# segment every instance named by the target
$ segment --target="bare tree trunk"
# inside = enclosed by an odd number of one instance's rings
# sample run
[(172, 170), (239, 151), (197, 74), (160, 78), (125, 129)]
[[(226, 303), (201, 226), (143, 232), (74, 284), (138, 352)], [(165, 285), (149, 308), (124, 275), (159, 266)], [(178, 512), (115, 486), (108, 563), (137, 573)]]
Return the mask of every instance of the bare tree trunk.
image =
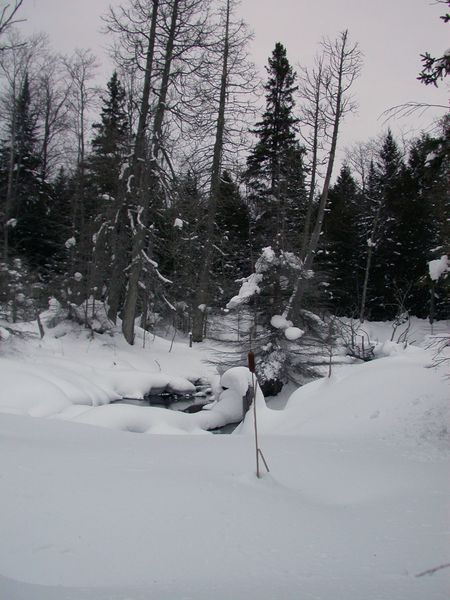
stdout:
[[(156, 29), (159, 4), (159, 0), (153, 0), (153, 7), (149, 38), (147, 49), (144, 85), (140, 106), (140, 112), (131, 172), (128, 180), (128, 189), (133, 181), (136, 190), (138, 210), (144, 207), (147, 200), (145, 186), (146, 173), (143, 162), (145, 153), (145, 135), (149, 110), (149, 104), (156, 37)], [(136, 229), (133, 233), (131, 263), (129, 271), (127, 290), (123, 309), (122, 322), (122, 333), (129, 344), (134, 344), (134, 324), (138, 294), (138, 284), (142, 266), (142, 252), (145, 241), (145, 232), (136, 219)]]
[[(163, 71), (157, 106), (153, 125), (152, 140), (150, 155), (149, 166), (142, 180), (147, 189), (146, 197), (141, 205), (143, 209), (141, 217), (135, 224), (137, 231), (133, 239), (132, 262), (125, 301), (123, 321), (123, 332), (128, 342), (132, 343), (134, 336), (134, 324), (138, 299), (139, 283), (142, 267), (142, 253), (146, 244), (146, 238), (145, 231), (140, 224), (145, 225), (151, 201), (157, 192), (158, 182), (158, 165), (157, 160), (161, 145), (162, 130), (166, 108), (170, 77), (173, 58), (173, 54), (178, 18), (179, 0), (174, 0), (172, 10), (170, 27), (165, 50)], [(151, 249), (147, 249), (147, 254), (151, 254)], [(157, 8), (153, 7), (156, 14)]]
[(303, 261), (306, 256), (309, 242), (312, 216), (317, 174), (318, 162), (318, 152), (321, 105), (321, 92), (323, 85), (323, 60), (319, 59), (317, 72), (313, 72), (311, 78), (306, 74), (307, 79), (312, 79), (310, 80), (314, 87), (313, 91), (313, 128), (311, 144), (312, 157), (311, 168), (311, 176), (308, 197), (308, 205), (303, 229), (301, 249), (300, 254)]
[(370, 271), (373, 251), (371, 244), (368, 248), (364, 278), (362, 292), (361, 302), (359, 319), (362, 324), (365, 318), (365, 311), (367, 295), (369, 278)]
[(174, 47), (178, 18), (179, 4), (179, 0), (173, 0), (170, 28), (165, 50), (165, 59), (161, 82), (157, 107), (154, 120), (152, 147), (153, 145), (152, 160), (157, 158), (160, 148), (163, 122), (166, 109), (167, 96), (169, 88), (169, 83), (172, 64)]
[(225, 21), (224, 48), (222, 58), (222, 68), (218, 114), (212, 164), (208, 211), (208, 217), (203, 261), (200, 272), (198, 287), (194, 309), (193, 318), (192, 336), (195, 343), (203, 340), (204, 332), (204, 325), (206, 314), (206, 306), (209, 298), (210, 286), (210, 270), (212, 262), (217, 201), (220, 185), (222, 158), (224, 139), (226, 102), (227, 98), (228, 78), (229, 40), (230, 12), (230, 0), (227, 0)]
[[(308, 242), (306, 254), (304, 258), (304, 269), (307, 271), (312, 270), (322, 230), (331, 179), (334, 165), (340, 124), (344, 114), (352, 108), (350, 101), (345, 95), (358, 75), (360, 68), (360, 53), (357, 46), (348, 47), (348, 32), (344, 31), (334, 43), (328, 42), (324, 44), (329, 61), (328, 69), (325, 75), (325, 88), (329, 106), (329, 117), (332, 121), (332, 129), (330, 149), (328, 155), (326, 172), (314, 227)], [(283, 314), (288, 316), (294, 304), (302, 301), (308, 280), (300, 276), (295, 283), (293, 291)]]
[(365, 312), (369, 279), (374, 245), (381, 213), (382, 203), (380, 201), (376, 212), (373, 225), (370, 239), (367, 241), (368, 247), (364, 279), (362, 293), (360, 311), (359, 319), (362, 324), (365, 318)]

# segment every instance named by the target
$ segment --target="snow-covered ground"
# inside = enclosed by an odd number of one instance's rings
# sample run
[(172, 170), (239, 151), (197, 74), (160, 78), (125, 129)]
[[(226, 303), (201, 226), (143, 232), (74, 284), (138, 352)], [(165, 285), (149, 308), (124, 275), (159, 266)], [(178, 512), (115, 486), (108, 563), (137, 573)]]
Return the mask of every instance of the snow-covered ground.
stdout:
[[(152, 338), (131, 348), (116, 337), (93, 335), (64, 321), (47, 331), (43, 340), (27, 326), (25, 339), (3, 333), (0, 345), (0, 600), (194, 600), (258, 598), (264, 600), (447, 600), (450, 587), (450, 446), (448, 433), (450, 386), (448, 366), (434, 367), (427, 322), (413, 320), (409, 336), (413, 346), (391, 343), (391, 324), (368, 324), (378, 359), (368, 363), (339, 366), (328, 379), (313, 382), (294, 392), (283, 410), (272, 410), (258, 397), (260, 444), (271, 471), (259, 480), (255, 477), (252, 412), (234, 435), (213, 435), (204, 431), (213, 420), (228, 419), (249, 377), (244, 369), (226, 373), (224, 383), (230, 388), (210, 410), (191, 415), (162, 409), (108, 404), (122, 395), (137, 397), (152, 389), (190, 390), (194, 379), (203, 378), (217, 386), (215, 369), (203, 362), (209, 349), (174, 343)], [(448, 331), (448, 323), (439, 323), (435, 332)], [(126, 429), (158, 435), (132, 434)]]

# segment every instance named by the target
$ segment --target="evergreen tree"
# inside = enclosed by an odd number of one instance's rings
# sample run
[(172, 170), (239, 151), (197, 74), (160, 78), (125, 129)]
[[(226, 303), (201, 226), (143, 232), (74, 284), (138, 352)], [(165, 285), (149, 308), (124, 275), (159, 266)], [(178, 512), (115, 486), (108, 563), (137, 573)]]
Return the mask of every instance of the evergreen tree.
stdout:
[[(155, 247), (155, 258), (161, 269), (173, 283), (166, 293), (171, 304), (176, 308), (177, 326), (187, 333), (192, 328), (192, 318), (195, 302), (198, 267), (202, 258), (203, 242), (202, 238), (204, 230), (202, 220), (205, 210), (205, 200), (199, 188), (198, 178), (191, 171), (180, 177), (174, 195), (174, 202), (163, 214), (164, 221), (160, 227), (163, 233)], [(167, 302), (164, 310), (167, 311)]]
[(52, 258), (52, 269), (61, 274), (70, 269), (74, 253), (76, 241), (73, 235), (72, 198), (74, 193), (72, 180), (68, 175), (62, 166), (52, 184), (52, 201), (49, 212), (49, 217), (52, 224), (51, 233), (54, 244), (54, 254)]
[(427, 262), (431, 257), (430, 252), (434, 245), (436, 225), (433, 218), (434, 206), (434, 200), (432, 192), (433, 180), (437, 173), (435, 168), (430, 168), (427, 158), (430, 152), (430, 138), (426, 136), (415, 141), (410, 150), (408, 162), (403, 179), (404, 201), (397, 212), (397, 239), (400, 251), (395, 269), (395, 278), (398, 287), (403, 287), (406, 291), (405, 306), (414, 316), (425, 317), (429, 315), (429, 292), (425, 284), (427, 272)]
[(264, 87), (266, 91), (266, 108), (261, 121), (257, 123), (254, 132), (259, 138), (248, 158), (246, 176), (249, 188), (249, 199), (256, 215), (255, 230), (256, 247), (271, 245), (286, 250), (292, 250), (298, 245), (299, 229), (301, 212), (300, 207), (305, 198), (303, 164), (302, 157), (303, 153), (296, 138), (298, 120), (293, 113), (295, 103), (292, 95), (297, 89), (295, 83), (296, 75), (287, 59), (286, 50), (281, 43), (277, 43), (266, 68), (268, 75), (268, 80)]
[[(118, 250), (113, 240), (123, 237), (117, 228), (124, 227), (117, 216), (120, 209), (119, 188), (122, 183), (120, 178), (122, 166), (129, 151), (130, 138), (125, 105), (125, 91), (115, 71), (107, 85), (107, 93), (103, 100), (100, 122), (93, 125), (95, 134), (92, 140), (92, 151), (84, 163), (79, 164), (75, 177), (74, 193), (83, 198), (82, 202), (74, 203), (81, 208), (75, 216), (74, 229), (77, 242), (75, 253), (76, 263), (74, 267), (83, 274), (86, 294), (103, 299), (111, 282), (111, 267), (114, 253)], [(126, 254), (127, 249), (124, 243), (119, 252)]]
[(0, 157), (0, 196), (3, 201), (2, 211), (4, 215), (4, 243), (5, 253), (12, 253), (26, 259), (30, 266), (43, 271), (48, 267), (48, 260), (55, 250), (51, 221), (49, 216), (51, 204), (51, 186), (42, 180), (39, 154), (37, 148), (37, 135), (36, 118), (32, 111), (29, 78), (26, 74), (21, 90), (14, 107), (9, 139), (2, 145)]
[(371, 276), (373, 294), (369, 297), (370, 314), (373, 319), (392, 319), (398, 311), (400, 300), (407, 291), (408, 283), (398, 278), (395, 272), (402, 260), (402, 242), (398, 235), (399, 229), (399, 220), (405, 200), (404, 190), (402, 185), (405, 167), (401, 153), (397, 144), (389, 130), (384, 140), (375, 166), (377, 189), (381, 204), (381, 211), (379, 227), (379, 242), (374, 254), (373, 266)]
[(348, 166), (343, 165), (335, 185), (329, 191), (329, 207), (325, 218), (323, 247), (320, 256), (319, 265), (325, 272), (329, 280), (329, 287), (327, 287), (327, 294), (329, 303), (335, 313), (351, 316), (355, 313), (358, 305), (361, 282), (361, 250), (358, 238), (358, 222), (360, 194), (356, 183)]
[(450, 254), (450, 188), (449, 183), (450, 167), (449, 120), (444, 118), (442, 134), (436, 137), (424, 136), (415, 141), (411, 149), (408, 167), (408, 183), (415, 191), (419, 204), (415, 209), (412, 234), (418, 242), (417, 246), (411, 243), (412, 265), (415, 270), (415, 285), (412, 291), (411, 303), (415, 314), (419, 316), (431, 316), (442, 319), (450, 317), (450, 286), (448, 280), (443, 278), (432, 284), (428, 276), (427, 261), (438, 258), (444, 254)]
[(129, 138), (128, 121), (125, 104), (126, 93), (115, 71), (107, 84), (108, 96), (103, 98), (103, 106), (101, 110), (101, 121), (93, 125), (95, 132), (92, 142), (92, 153), (88, 161), (88, 166), (99, 194), (106, 195), (116, 198), (118, 190), (120, 172), (122, 164), (126, 155), (129, 151)]
[(229, 172), (224, 170), (221, 178), (216, 210), (217, 252), (213, 271), (218, 283), (217, 289), (218, 293), (217, 301), (222, 307), (224, 298), (227, 299), (233, 294), (236, 287), (236, 280), (248, 275), (251, 269), (249, 237), (250, 220), (248, 209), (242, 198), (238, 187), (233, 181)]

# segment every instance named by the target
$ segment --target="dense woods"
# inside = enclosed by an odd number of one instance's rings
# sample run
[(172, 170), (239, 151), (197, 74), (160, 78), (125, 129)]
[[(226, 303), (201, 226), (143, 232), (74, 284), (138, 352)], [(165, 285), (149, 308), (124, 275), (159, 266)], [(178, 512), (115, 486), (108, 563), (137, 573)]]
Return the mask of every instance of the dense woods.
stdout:
[[(96, 59), (89, 51), (78, 50), (71, 56), (55, 55), (44, 35), (25, 40), (14, 26), (14, 14), (2, 16), (0, 60), (1, 93), (0, 192), (0, 317), (13, 321), (34, 318), (52, 297), (84, 317), (90, 327), (102, 306), (112, 323), (120, 324), (127, 341), (133, 345), (136, 323), (151, 331), (157, 322), (169, 323), (198, 342), (212, 333), (208, 324), (228, 314), (228, 327), (239, 325), (238, 338), (243, 350), (252, 345), (268, 384), (283, 379), (287, 364), (300, 363), (310, 335), (330, 339), (327, 315), (379, 320), (406, 319), (408, 314), (435, 319), (450, 317), (448, 281), (430, 279), (427, 262), (450, 252), (449, 183), (450, 122), (447, 116), (428, 133), (408, 141), (395, 139), (390, 129), (349, 149), (342, 165), (336, 160), (342, 122), (355, 105), (351, 87), (362, 69), (360, 50), (346, 30), (322, 42), (315, 64), (296, 71), (292, 65), (302, 57), (291, 57), (280, 40), (268, 60), (266, 80), (259, 85), (247, 53), (248, 29), (240, 20), (233, 0), (128, 0), (104, 17), (104, 25), (114, 42), (115, 69), (103, 90), (96, 86)], [(256, 99), (265, 95), (262, 110)]]

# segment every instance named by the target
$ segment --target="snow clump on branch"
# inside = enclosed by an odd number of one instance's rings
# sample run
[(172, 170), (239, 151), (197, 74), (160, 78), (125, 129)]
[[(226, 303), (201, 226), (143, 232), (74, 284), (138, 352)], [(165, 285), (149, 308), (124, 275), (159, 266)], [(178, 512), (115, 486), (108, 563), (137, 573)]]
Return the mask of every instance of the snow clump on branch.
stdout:
[(443, 275), (445, 278), (450, 271), (450, 263), (447, 255), (444, 255), (437, 259), (428, 262), (429, 270), (429, 274), (432, 281), (438, 281)]

